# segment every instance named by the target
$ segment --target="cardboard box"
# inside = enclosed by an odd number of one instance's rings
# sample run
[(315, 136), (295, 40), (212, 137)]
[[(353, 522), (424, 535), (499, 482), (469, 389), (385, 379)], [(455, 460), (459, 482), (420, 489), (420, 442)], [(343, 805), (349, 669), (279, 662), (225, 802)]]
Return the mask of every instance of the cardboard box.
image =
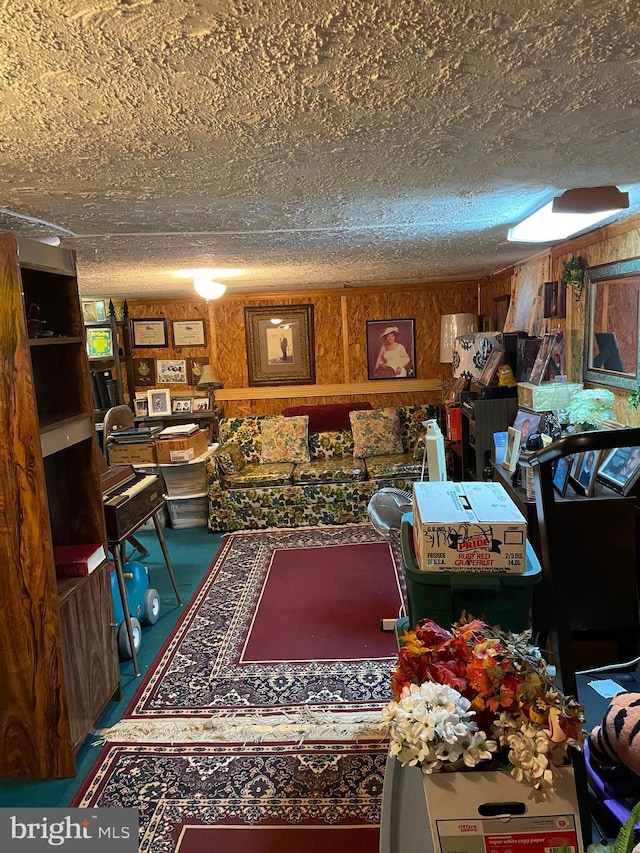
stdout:
[(120, 442), (108, 441), (108, 452), (109, 464), (126, 464), (137, 465), (152, 464), (157, 462), (156, 449), (155, 441), (151, 440), (142, 442)]
[(422, 776), (425, 799), (432, 836), (433, 853), (545, 853), (551, 850), (560, 850), (565, 843), (568, 850), (584, 851), (573, 770), (571, 766), (555, 768), (556, 790), (543, 801), (537, 802), (530, 795), (530, 789), (525, 783), (516, 781), (506, 771), (484, 771), (437, 773)]
[(413, 485), (413, 536), (419, 570), (427, 572), (476, 572), (520, 574), (526, 570), (526, 550), (527, 522), (501, 484), (494, 482), (420, 482)]
[(201, 429), (197, 432), (187, 437), (166, 439), (156, 438), (156, 444), (157, 460), (159, 464), (189, 462), (204, 453), (208, 446), (208, 430)]
[(447, 439), (454, 442), (458, 442), (462, 440), (461, 411), (460, 405), (452, 405), (450, 406), (446, 406), (446, 435)]
[(575, 392), (583, 389), (583, 383), (561, 382), (545, 382), (537, 385), (526, 382), (518, 382), (517, 387), (518, 401), (519, 405), (537, 412), (550, 411), (566, 408)]

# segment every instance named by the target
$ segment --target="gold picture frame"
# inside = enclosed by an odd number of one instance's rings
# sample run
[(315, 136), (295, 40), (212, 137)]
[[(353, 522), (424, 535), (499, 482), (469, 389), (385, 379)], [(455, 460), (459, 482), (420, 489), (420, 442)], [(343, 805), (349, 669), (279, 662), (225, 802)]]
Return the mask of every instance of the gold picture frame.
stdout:
[(260, 386), (315, 383), (315, 360), (313, 314), (313, 305), (292, 305), (264, 307), (244, 307), (248, 370), (248, 386)]

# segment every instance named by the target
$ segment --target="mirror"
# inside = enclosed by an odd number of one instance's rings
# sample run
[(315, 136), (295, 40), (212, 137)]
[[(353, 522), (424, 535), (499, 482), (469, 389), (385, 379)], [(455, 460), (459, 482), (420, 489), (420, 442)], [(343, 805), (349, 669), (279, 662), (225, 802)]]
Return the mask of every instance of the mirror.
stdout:
[(635, 391), (640, 381), (639, 326), (640, 258), (626, 260), (588, 268), (589, 288), (589, 302), (587, 314), (587, 334), (586, 338), (584, 379), (602, 386), (609, 386), (619, 389)]

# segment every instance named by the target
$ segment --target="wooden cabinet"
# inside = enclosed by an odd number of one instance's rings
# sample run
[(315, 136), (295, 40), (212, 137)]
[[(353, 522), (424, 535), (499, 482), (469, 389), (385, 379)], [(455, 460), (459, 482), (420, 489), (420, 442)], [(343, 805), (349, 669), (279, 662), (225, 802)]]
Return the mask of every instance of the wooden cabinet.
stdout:
[[(86, 578), (56, 579), (53, 545), (106, 542), (84, 330), (78, 294), (74, 254), (70, 251), (4, 234), (0, 236), (0, 357), (0, 418), (3, 440), (0, 454), (0, 551), (2, 558), (0, 592), (0, 686), (0, 775), (42, 778), (75, 775), (75, 752), (108, 702), (119, 690), (119, 671), (107, 561)], [(29, 338), (26, 319), (36, 305), (45, 337)]]
[[(555, 508), (560, 529), (561, 559), (565, 567), (570, 586), (567, 596), (568, 616), (577, 668), (584, 668), (634, 657), (638, 652), (639, 609), (636, 561), (638, 531), (636, 498), (621, 496), (597, 484), (595, 496), (588, 498), (568, 492), (565, 498), (556, 495)], [(503, 485), (528, 522), (528, 537), (538, 557), (542, 559), (537, 509), (534, 501), (526, 501), (524, 488), (512, 486), (512, 474), (500, 466), (493, 465), (493, 479)], [(550, 627), (548, 620), (549, 612), (544, 583), (533, 590), (533, 621), (535, 630), (545, 637)]]
[(461, 408), (462, 452), (462, 477), (467, 480), (483, 480), (483, 470), (493, 455), (493, 433), (505, 431), (513, 424), (518, 408), (517, 397), (480, 398), (472, 394), (463, 395)]

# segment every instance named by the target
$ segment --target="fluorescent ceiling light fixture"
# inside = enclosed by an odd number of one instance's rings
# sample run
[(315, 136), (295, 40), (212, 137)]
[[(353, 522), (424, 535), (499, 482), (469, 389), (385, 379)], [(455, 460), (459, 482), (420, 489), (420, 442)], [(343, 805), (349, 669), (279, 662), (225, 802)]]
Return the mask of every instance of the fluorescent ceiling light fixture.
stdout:
[(220, 298), (225, 292), (227, 288), (227, 285), (222, 283), (213, 281), (209, 276), (199, 276), (194, 279), (194, 289), (198, 294), (207, 300), (212, 300)]
[(508, 231), (508, 240), (514, 242), (545, 242), (565, 239), (611, 217), (622, 210), (629, 207), (628, 193), (622, 193), (615, 187), (597, 187), (568, 190), (545, 205)]

